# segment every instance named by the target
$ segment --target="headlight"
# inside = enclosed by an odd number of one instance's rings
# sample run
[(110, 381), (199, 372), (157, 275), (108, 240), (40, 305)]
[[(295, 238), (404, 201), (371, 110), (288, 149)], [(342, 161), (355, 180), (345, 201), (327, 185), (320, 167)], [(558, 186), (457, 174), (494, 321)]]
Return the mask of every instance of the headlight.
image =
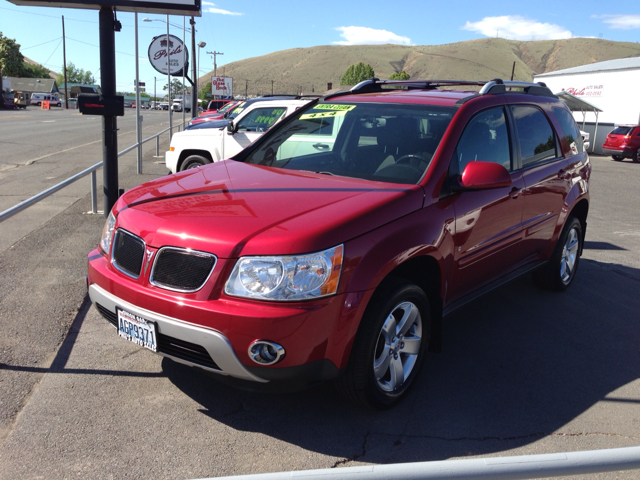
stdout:
[(112, 212), (111, 212), (105, 223), (103, 230), (102, 235), (99, 246), (105, 254), (109, 255), (114, 232), (115, 225), (116, 219)]
[(312, 299), (334, 294), (337, 290), (343, 261), (343, 246), (341, 245), (324, 251), (312, 254), (292, 256), (250, 257), (243, 257), (238, 260), (225, 286), (225, 293), (229, 295), (263, 300), (278, 301), (295, 301)]

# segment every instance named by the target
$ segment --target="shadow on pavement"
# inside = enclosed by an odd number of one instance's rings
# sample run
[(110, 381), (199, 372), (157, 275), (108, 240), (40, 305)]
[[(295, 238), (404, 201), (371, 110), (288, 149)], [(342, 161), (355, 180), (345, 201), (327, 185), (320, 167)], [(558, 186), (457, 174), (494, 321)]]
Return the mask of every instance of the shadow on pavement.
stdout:
[(293, 394), (274, 394), (245, 392), (211, 380), (206, 374), (165, 359), (161, 366), (171, 382), (202, 406), (202, 413), (237, 430), (260, 433), (325, 455), (377, 463), (424, 461), (494, 453), (528, 444), (557, 431), (598, 402), (623, 400), (605, 396), (640, 377), (640, 333), (638, 283), (640, 272), (631, 268), (582, 259), (580, 270), (573, 285), (566, 293), (547, 292), (536, 288), (528, 275), (497, 290), (453, 313), (445, 323), (443, 354), (430, 354), (412, 393), (404, 401), (389, 411), (377, 412), (363, 411), (340, 397), (329, 384)]

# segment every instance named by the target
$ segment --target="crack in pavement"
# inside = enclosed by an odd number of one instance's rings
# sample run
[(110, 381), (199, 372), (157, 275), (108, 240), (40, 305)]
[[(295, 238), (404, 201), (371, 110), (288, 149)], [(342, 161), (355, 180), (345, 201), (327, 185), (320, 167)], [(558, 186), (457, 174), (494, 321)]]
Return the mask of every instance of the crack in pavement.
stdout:
[(449, 442), (474, 441), (480, 442), (489, 441), (509, 441), (534, 438), (535, 437), (578, 437), (599, 436), (618, 437), (636, 441), (640, 440), (640, 436), (630, 436), (613, 433), (599, 432), (566, 433), (558, 432), (537, 432), (529, 434), (516, 436), (502, 437), (489, 436), (483, 437), (455, 437), (451, 438), (438, 436), (422, 435), (393, 434), (377, 432), (367, 432), (364, 436), (361, 453), (357, 454), (350, 458), (344, 458), (334, 463), (330, 468), (336, 468), (358, 460), (366, 456), (367, 452), (367, 444), (370, 436), (375, 435), (383, 436), (391, 438), (397, 437), (392, 446), (398, 446), (403, 444), (403, 438), (414, 439), (427, 439), (444, 441)]

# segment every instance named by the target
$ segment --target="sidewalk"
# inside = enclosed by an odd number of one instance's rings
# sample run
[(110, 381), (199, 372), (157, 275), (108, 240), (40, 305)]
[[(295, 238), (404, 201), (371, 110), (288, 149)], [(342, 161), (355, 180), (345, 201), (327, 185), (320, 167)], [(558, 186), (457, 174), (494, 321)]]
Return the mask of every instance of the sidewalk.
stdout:
[[(17, 415), (24, 405), (33, 389), (53, 360), (56, 350), (65, 337), (85, 298), (86, 292), (86, 254), (97, 245), (105, 220), (102, 214), (86, 214), (92, 209), (88, 180), (84, 183), (87, 193), (64, 210), (36, 229), (27, 226), (31, 231), (0, 254), (0, 323), (4, 332), (0, 337), (0, 444), (10, 431)], [(168, 174), (163, 158), (154, 158), (155, 148), (143, 157), (143, 175), (136, 175), (135, 158), (120, 159), (119, 165), (120, 188), (129, 189), (139, 184)], [(8, 223), (29, 222), (28, 208), (2, 224), (3, 229), (15, 228)], [(98, 209), (102, 209), (102, 170), (98, 170)], [(169, 143), (166, 135), (159, 151), (164, 152)], [(22, 369), (11, 369), (9, 365), (29, 366)]]

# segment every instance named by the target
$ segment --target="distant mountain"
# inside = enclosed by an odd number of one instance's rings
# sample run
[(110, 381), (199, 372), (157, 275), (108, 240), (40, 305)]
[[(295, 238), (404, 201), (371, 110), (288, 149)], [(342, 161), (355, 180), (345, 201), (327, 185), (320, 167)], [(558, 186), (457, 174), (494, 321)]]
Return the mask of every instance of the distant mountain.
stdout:
[[(446, 79), (489, 80), (495, 78), (509, 79), (515, 62), (514, 80), (531, 81), (534, 74), (548, 72), (613, 59), (640, 56), (640, 44), (587, 38), (522, 42), (497, 38), (485, 38), (476, 40), (440, 45), (412, 46), (389, 45), (329, 46), (290, 49), (234, 62), (218, 67), (217, 75), (234, 77), (234, 94), (240, 95), (246, 92), (250, 95), (273, 92), (278, 93), (316, 92), (321, 93), (327, 90), (327, 83), (331, 82), (334, 88), (339, 86), (341, 77), (349, 66), (361, 62), (371, 65), (379, 78), (388, 78), (392, 73), (404, 70), (414, 79)], [(212, 72), (199, 78), (200, 85), (210, 82)]]
[[(30, 59), (25, 56), (24, 59), (25, 62), (33, 65), (37, 65), (42, 66), (37, 62)], [(55, 72), (50, 70), (49, 73), (49, 74), (52, 79), (56, 79), (59, 74)]]

